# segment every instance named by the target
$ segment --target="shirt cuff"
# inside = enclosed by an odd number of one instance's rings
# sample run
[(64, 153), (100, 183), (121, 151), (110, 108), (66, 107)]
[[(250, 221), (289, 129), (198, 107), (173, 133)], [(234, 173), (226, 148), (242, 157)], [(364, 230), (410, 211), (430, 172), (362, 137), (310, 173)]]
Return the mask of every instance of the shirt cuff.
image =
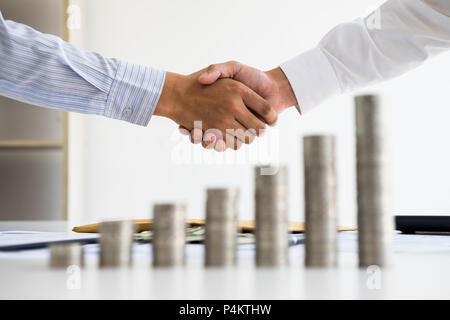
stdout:
[(284, 63), (280, 66), (290, 83), (299, 104), (297, 108), (302, 115), (321, 103), (328, 98), (341, 92), (340, 86), (335, 73), (330, 63), (321, 48), (316, 47)]
[(148, 124), (158, 102), (163, 88), (166, 74), (164, 71), (124, 61), (119, 61), (116, 75), (108, 96), (104, 116), (111, 118), (123, 120), (135, 124), (145, 126)]

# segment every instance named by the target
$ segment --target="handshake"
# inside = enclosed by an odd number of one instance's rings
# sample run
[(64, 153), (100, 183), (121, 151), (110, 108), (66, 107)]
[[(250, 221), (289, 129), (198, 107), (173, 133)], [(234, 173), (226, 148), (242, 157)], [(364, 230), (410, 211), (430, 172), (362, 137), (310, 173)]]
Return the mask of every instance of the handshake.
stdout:
[(266, 125), (274, 126), (277, 122), (278, 114), (288, 107), (297, 105), (297, 101), (289, 83), (282, 70), (278, 68), (265, 72), (234, 61), (224, 63), (215, 64), (187, 76), (168, 72), (162, 92), (154, 114), (172, 119), (179, 125), (179, 129), (182, 134), (189, 135), (192, 143), (201, 143), (204, 148), (222, 152), (228, 149), (238, 150), (242, 145), (252, 143), (257, 136), (263, 135)]

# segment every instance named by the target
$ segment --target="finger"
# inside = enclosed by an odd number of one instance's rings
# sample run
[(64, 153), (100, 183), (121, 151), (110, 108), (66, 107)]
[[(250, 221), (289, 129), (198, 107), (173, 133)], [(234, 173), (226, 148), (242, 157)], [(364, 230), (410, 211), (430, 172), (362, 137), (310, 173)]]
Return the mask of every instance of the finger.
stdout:
[(215, 142), (212, 142), (206, 145), (202, 145), (204, 149), (211, 150), (209, 149), (214, 149), (215, 147)]
[(236, 120), (241, 126), (241, 127), (234, 130), (234, 136), (236, 137), (242, 142), (246, 144), (250, 144), (253, 143), (256, 137), (258, 132), (257, 130), (252, 128), (248, 128), (241, 123), (237, 118)]
[(214, 83), (217, 79), (222, 78), (233, 78), (237, 74), (238, 74), (241, 68), (241, 63), (234, 61), (224, 62), (226, 63), (212, 64), (206, 69), (204, 73), (200, 75), (198, 79), (199, 83), (207, 85)]
[[(216, 141), (217, 139), (215, 135), (214, 134), (211, 134), (207, 135), (203, 135), (202, 143), (202, 147), (206, 149), (213, 149)], [(189, 134), (191, 143), (196, 144), (200, 142), (194, 142), (195, 139), (198, 139), (193, 137), (193, 134)]]
[(248, 132), (247, 135), (260, 136), (262, 136), (264, 131), (266, 127), (265, 123), (259, 119), (256, 115), (251, 112), (251, 109), (245, 108), (245, 110), (241, 113), (243, 114), (237, 114), (236, 116), (236, 120), (241, 123), (244, 127), (246, 127)]
[[(266, 123), (272, 126), (276, 123), (278, 116), (276, 112), (270, 105), (267, 101), (257, 94), (252, 90), (247, 87), (243, 86), (242, 95), (243, 100), (246, 106), (259, 115), (264, 119)], [(244, 119), (239, 119), (242, 121)]]
[(203, 135), (203, 139), (202, 146), (205, 148), (209, 149), (214, 148), (214, 143), (215, 145), (216, 141), (221, 140), (223, 135), (219, 129), (210, 128), (205, 131)]
[(191, 131), (191, 136), (190, 134), (191, 140), (191, 142), (194, 144), (198, 144), (202, 142), (203, 136), (203, 132), (201, 128), (193, 128)]
[(218, 152), (223, 152), (225, 151), (227, 147), (225, 142), (223, 140), (219, 140), (215, 143), (214, 150)]
[(235, 150), (239, 150), (241, 148), (243, 144), (239, 139), (235, 138), (234, 140), (234, 144), (233, 149)]
[(190, 134), (190, 131), (184, 127), (180, 125), (178, 128), (180, 134), (187, 136), (191, 135)]
[(267, 129), (266, 123), (264, 119), (258, 114), (251, 109), (247, 108), (248, 111), (250, 112), (261, 121), (264, 123), (264, 127), (257, 130), (256, 133), (257, 136), (260, 137), (264, 136), (265, 133)]
[(214, 147), (214, 144), (216, 140), (216, 136), (214, 133), (210, 132), (205, 132), (205, 133), (203, 136), (202, 146), (206, 149), (210, 149)]
[(235, 121), (230, 129), (226, 129), (225, 135), (227, 140), (229, 135), (231, 138), (235, 137), (238, 139), (243, 143), (249, 144), (249, 143), (253, 142), (254, 138), (254, 136), (247, 128), (242, 125), (239, 121), (235, 120)]
[(194, 138), (193, 131), (191, 131), (190, 134), (189, 138), (191, 143), (194, 144)]
[(240, 141), (237, 137), (234, 137), (230, 135), (228, 135), (225, 142), (227, 150), (228, 149), (238, 150), (242, 147), (243, 143), (244, 142)]

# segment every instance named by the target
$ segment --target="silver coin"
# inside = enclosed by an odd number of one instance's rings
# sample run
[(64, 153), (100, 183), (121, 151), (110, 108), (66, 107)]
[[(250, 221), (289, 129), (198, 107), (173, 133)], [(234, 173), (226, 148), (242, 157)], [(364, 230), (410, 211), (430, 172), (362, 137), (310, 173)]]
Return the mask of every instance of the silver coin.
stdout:
[(390, 210), (389, 157), (389, 143), (387, 137), (387, 108), (381, 102), (378, 96), (369, 95), (355, 97), (356, 134), (357, 172), (358, 229), (359, 263), (361, 267), (372, 265), (385, 266), (391, 264), (393, 220)]
[(336, 257), (337, 257), (336, 246), (337, 233), (336, 184), (335, 153), (335, 140), (334, 136), (326, 136), (315, 135), (303, 137), (303, 144), (305, 188), (305, 265), (308, 267), (331, 267), (335, 266), (337, 262)]
[(126, 267), (132, 265), (132, 255), (133, 235), (135, 232), (135, 226), (133, 221), (129, 220), (130, 221), (107, 221), (100, 223), (99, 229), (100, 231), (100, 267)]
[(52, 244), (50, 247), (50, 267), (55, 268), (66, 268), (72, 265), (75, 265), (79, 267), (83, 267), (84, 261), (83, 248), (81, 244), (77, 243), (62, 243), (58, 244)]
[(237, 213), (239, 190), (236, 188), (225, 188), (221, 189), (207, 189), (205, 240), (205, 265), (209, 267), (223, 267), (236, 265), (236, 251), (238, 224)]
[(154, 207), (154, 215), (152, 227), (153, 235), (153, 265), (156, 267), (175, 267), (184, 265), (185, 259), (185, 243), (186, 235), (185, 212), (185, 206), (181, 204), (156, 204)]

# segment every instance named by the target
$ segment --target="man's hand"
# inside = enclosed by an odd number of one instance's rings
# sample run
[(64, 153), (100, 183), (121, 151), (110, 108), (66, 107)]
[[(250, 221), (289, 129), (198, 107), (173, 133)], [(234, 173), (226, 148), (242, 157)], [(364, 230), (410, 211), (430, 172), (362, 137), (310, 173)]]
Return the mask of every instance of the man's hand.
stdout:
[[(223, 151), (227, 148), (238, 149), (244, 143), (251, 143), (265, 127), (265, 123), (272, 125), (277, 121), (277, 112), (271, 108), (269, 102), (241, 83), (231, 79), (214, 80), (213, 84), (206, 86), (198, 82), (198, 77), (206, 71), (205, 69), (187, 76), (171, 73), (167, 73), (164, 87), (154, 113), (171, 119), (191, 132), (191, 142), (198, 143), (203, 142), (204, 147), (211, 146), (211, 137), (215, 138), (214, 148), (218, 151)], [(195, 121), (201, 121), (201, 127), (194, 128)], [(253, 114), (261, 115), (260, 119)]]
[(205, 72), (200, 75), (198, 79), (200, 84), (209, 85), (222, 78), (231, 78), (242, 83), (267, 100), (276, 111), (279, 114), (288, 107), (296, 105), (297, 101), (288, 80), (281, 69), (277, 68), (264, 72), (260, 70), (240, 63), (235, 61), (230, 61), (223, 63), (210, 65)]
[[(210, 65), (198, 78), (198, 82), (204, 85), (210, 85), (214, 83), (219, 79), (226, 78), (231, 78), (244, 84), (269, 102), (278, 114), (287, 108), (298, 104), (295, 96), (288, 80), (283, 72), (279, 67), (265, 72), (242, 64), (235, 61), (231, 61), (223, 63)], [(180, 126), (180, 132), (187, 135), (191, 134), (191, 139), (196, 132), (190, 131)]]

